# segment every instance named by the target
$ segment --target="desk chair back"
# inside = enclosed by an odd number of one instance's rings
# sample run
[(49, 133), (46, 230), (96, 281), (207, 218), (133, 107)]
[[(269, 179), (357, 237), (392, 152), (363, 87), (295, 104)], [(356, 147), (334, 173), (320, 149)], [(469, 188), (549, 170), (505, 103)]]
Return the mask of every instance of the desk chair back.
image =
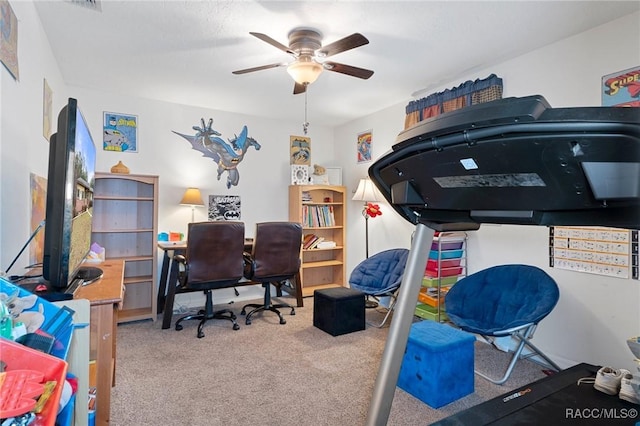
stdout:
[(246, 257), (245, 261), (248, 266), (244, 277), (253, 281), (261, 282), (265, 290), (263, 304), (248, 304), (243, 307), (241, 314), (245, 314), (248, 307), (255, 308), (246, 315), (246, 325), (251, 324), (251, 319), (254, 314), (264, 311), (272, 311), (280, 317), (280, 324), (287, 323), (277, 308), (291, 308), (291, 315), (295, 315), (295, 309), (290, 305), (285, 303), (277, 304), (271, 304), (271, 285), (275, 285), (278, 297), (282, 295), (282, 288), (288, 280), (290, 285), (288, 289), (295, 292), (298, 306), (302, 306), (302, 301), (300, 277), (302, 234), (302, 227), (300, 223), (292, 222), (265, 222), (256, 224), (256, 229), (251, 256)]
[(302, 236), (302, 228), (299, 223), (291, 222), (265, 222), (256, 224), (256, 232), (252, 251), (253, 267), (252, 279), (258, 281), (279, 281), (291, 278), (298, 273), (301, 265), (300, 255)]
[(175, 330), (183, 330), (182, 322), (189, 320), (198, 320), (197, 338), (204, 338), (203, 327), (207, 320), (216, 319), (224, 319), (232, 322), (234, 331), (239, 329), (235, 314), (229, 309), (214, 311), (213, 307), (212, 290), (223, 288), (232, 287), (242, 279), (244, 270), (243, 252), (244, 248), (244, 223), (240, 222), (218, 221), (220, 222), (208, 222), (190, 223), (188, 229), (188, 241), (186, 256), (176, 255), (174, 260), (183, 265), (184, 271), (181, 281), (181, 286), (196, 290), (203, 290), (206, 296), (205, 307), (196, 314), (185, 316), (176, 321)]
[(213, 222), (190, 223), (188, 230), (188, 242), (186, 257), (186, 286), (193, 288), (222, 288), (238, 282), (243, 277), (244, 265), (243, 258), (245, 226), (242, 222), (219, 221)]

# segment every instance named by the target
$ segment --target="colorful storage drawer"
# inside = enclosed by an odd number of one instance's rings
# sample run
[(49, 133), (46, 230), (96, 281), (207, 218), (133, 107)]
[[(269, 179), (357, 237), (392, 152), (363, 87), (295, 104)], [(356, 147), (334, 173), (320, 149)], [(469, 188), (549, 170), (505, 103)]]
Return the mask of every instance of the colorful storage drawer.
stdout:
[(433, 241), (431, 246), (431, 250), (435, 251), (442, 250), (442, 251), (447, 250), (457, 250), (461, 249), (463, 245), (463, 241), (443, 241), (439, 243), (437, 241)]
[(441, 278), (425, 276), (422, 281), (422, 287), (437, 287), (438, 285), (443, 286), (450, 286), (456, 283), (458, 279), (458, 276), (442, 277)]
[[(415, 316), (425, 319), (434, 321), (438, 321), (438, 308), (434, 307), (422, 303), (418, 303), (415, 310)], [(440, 321), (444, 321), (448, 319), (445, 311), (442, 308), (440, 311)]]
[(430, 289), (424, 287), (420, 289), (418, 297), (419, 302), (430, 306), (437, 307), (439, 302), (440, 306), (444, 306), (445, 296), (449, 288), (447, 287), (442, 287), (440, 291), (440, 298), (437, 297), (437, 292), (429, 291)]
[(427, 269), (425, 272), (425, 276), (433, 278), (437, 278), (438, 276), (443, 277), (454, 277), (458, 275), (462, 274), (462, 267), (455, 267), (451, 268), (442, 268), (440, 271)]
[(461, 259), (440, 260), (441, 261), (430, 259), (427, 262), (426, 269), (436, 271), (440, 268), (440, 269), (444, 269), (456, 267), (460, 267)]
[(454, 250), (438, 252), (437, 250), (430, 250), (429, 255), (429, 259), (440, 260), (444, 259), (448, 259), (461, 258), (463, 254), (463, 250)]

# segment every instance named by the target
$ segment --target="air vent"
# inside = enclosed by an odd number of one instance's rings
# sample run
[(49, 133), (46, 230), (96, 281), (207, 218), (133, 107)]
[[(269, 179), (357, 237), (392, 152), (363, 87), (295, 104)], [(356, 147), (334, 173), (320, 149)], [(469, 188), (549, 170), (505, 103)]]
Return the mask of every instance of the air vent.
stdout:
[(100, 11), (101, 11), (101, 0), (66, 0), (69, 2), (75, 5), (76, 5), (88, 8), (93, 10)]

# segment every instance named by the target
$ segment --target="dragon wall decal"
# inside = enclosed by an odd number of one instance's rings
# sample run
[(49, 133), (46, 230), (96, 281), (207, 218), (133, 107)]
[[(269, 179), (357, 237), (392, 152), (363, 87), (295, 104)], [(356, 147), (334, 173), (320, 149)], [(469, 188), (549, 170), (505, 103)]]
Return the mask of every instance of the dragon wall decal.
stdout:
[(201, 126), (195, 126), (191, 127), (196, 131), (195, 135), (188, 135), (173, 131), (172, 132), (188, 140), (191, 144), (192, 148), (202, 153), (204, 157), (212, 158), (218, 164), (217, 173), (217, 179), (220, 180), (222, 173), (227, 171), (227, 179), (226, 184), (227, 188), (238, 185), (240, 176), (237, 167), (244, 157), (250, 146), (260, 151), (261, 146), (256, 140), (248, 136), (248, 130), (246, 125), (244, 125), (239, 135), (235, 135), (226, 142), (221, 138), (222, 134), (212, 128), (213, 120), (211, 117), (206, 125), (204, 118), (201, 118)]

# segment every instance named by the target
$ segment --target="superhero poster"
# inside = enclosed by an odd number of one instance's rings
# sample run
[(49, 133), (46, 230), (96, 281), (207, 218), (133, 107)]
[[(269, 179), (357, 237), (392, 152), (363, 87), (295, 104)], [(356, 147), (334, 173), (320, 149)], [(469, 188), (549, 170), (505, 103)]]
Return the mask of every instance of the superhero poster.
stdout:
[(220, 221), (229, 220), (236, 221), (241, 219), (241, 205), (240, 196), (230, 195), (210, 195), (209, 198), (208, 221)]
[(640, 107), (640, 66), (633, 68), (606, 75), (602, 77), (602, 106), (638, 107)]

